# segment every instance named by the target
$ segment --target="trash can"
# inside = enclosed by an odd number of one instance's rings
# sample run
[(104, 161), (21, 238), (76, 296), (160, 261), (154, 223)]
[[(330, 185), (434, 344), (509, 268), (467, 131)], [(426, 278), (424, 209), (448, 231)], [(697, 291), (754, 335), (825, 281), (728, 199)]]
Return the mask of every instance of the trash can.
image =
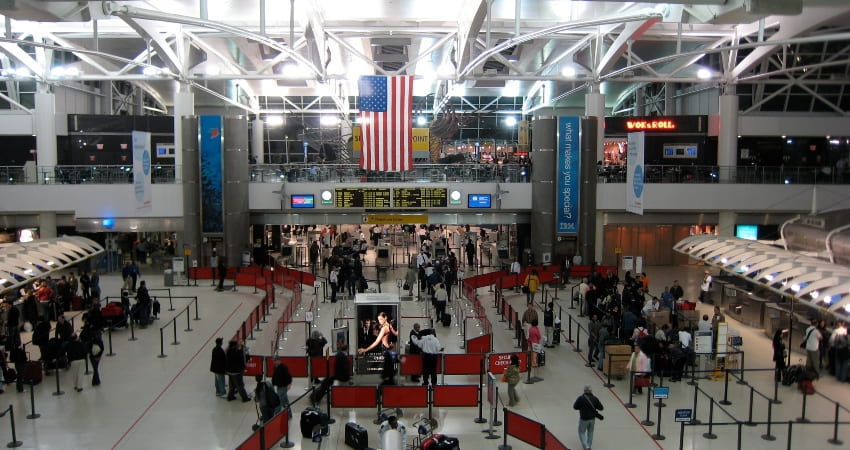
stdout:
[(169, 269), (167, 269), (163, 271), (164, 277), (164, 286), (168, 287), (175, 286), (174, 281), (174, 274), (173, 270)]

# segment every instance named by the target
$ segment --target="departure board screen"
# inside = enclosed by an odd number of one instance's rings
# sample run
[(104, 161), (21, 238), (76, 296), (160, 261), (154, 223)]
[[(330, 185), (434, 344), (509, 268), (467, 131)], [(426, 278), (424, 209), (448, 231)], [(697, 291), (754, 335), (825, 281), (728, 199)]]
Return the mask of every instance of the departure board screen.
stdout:
[(419, 188), (393, 188), (393, 207), (400, 207), (404, 208), (409, 207), (419, 208), (440, 207), (447, 207), (447, 188)]
[(335, 207), (347, 208), (350, 207), (376, 208), (386, 208), (390, 207), (390, 188), (335, 188)]

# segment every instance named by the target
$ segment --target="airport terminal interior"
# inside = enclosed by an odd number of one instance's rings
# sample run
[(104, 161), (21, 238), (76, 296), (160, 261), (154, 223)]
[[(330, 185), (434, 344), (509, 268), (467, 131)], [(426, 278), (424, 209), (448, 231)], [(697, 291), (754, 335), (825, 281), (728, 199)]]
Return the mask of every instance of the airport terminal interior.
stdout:
[[(25, 448), (352, 448), (350, 422), (364, 427), (370, 448), (439, 448), (439, 435), (449, 448), (548, 448), (843, 448), (850, 439), (844, 320), (850, 312), (850, 4), (845, 0), (697, 0), (632, 2), (583, 0), (315, 0), (214, 2), (208, 0), (70, 1), (10, 0), (0, 3), (5, 26), (0, 42), (0, 286), (6, 370), (7, 383), (0, 394), (0, 443)], [(217, 338), (245, 347), (245, 393), (218, 395), (210, 359)], [(271, 380), (275, 360), (291, 368), (290, 410), (264, 410), (258, 402), (256, 372)], [(438, 339), (438, 381), (425, 388), (419, 375), (424, 357), (411, 353), (409, 336), (415, 325)], [(587, 389), (601, 402), (592, 443), (580, 439), (577, 402)], [(600, 324), (591, 319), (595, 311), (611, 324), (605, 357), (590, 361)], [(353, 377), (331, 382), (339, 346), (347, 345)], [(513, 355), (521, 362), (514, 400), (502, 374)], [(535, 312), (548, 342), (540, 349), (522, 318)], [(376, 340), (378, 312), (388, 313), (392, 338)], [(649, 380), (635, 368), (645, 361), (630, 346), (636, 340), (651, 358)], [(319, 332), (329, 343), (308, 360), (308, 339)], [(303, 412), (330, 423), (301, 430)], [(406, 432), (385, 429), (392, 415)]]

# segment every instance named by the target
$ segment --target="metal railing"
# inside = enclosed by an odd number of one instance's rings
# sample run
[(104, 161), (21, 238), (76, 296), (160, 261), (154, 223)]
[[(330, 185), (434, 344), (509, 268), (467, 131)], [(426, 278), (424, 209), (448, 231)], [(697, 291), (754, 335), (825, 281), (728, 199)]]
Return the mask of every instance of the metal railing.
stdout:
[[(64, 165), (52, 167), (46, 166), (38, 166), (34, 172), (28, 172), (24, 166), (0, 166), (0, 183), (7, 184), (129, 184), (133, 182), (132, 164), (125, 165)], [(170, 165), (153, 165), (151, 169), (151, 182), (155, 184), (163, 184), (174, 183), (180, 180), (180, 171), (178, 166)]]
[[(759, 184), (850, 184), (850, 172), (841, 172), (831, 167), (748, 166), (681, 165), (645, 165), (644, 183), (670, 183), (674, 184), (689, 183)], [(598, 181), (605, 183), (626, 183), (626, 166), (607, 166), (598, 170)]]
[(515, 183), (530, 182), (530, 169), (519, 164), (416, 164), (414, 170), (406, 172), (383, 172), (365, 171), (356, 164), (329, 164), (289, 163), (287, 164), (259, 164), (251, 166), (251, 181), (265, 183), (310, 182), (333, 183), (343, 183), (428, 182), (492, 182)]

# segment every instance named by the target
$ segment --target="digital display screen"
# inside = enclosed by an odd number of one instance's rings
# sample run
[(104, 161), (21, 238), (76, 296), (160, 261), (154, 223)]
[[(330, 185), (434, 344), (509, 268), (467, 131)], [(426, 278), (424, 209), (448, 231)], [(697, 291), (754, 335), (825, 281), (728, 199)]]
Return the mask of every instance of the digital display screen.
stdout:
[(491, 208), (491, 194), (468, 194), (468, 208)]
[(390, 188), (336, 188), (335, 193), (334, 206), (342, 208), (356, 207), (369, 208), (386, 208), (390, 207)]
[(295, 209), (300, 208), (314, 208), (314, 195), (310, 194), (292, 194), (291, 197), (291, 208)]
[(752, 240), (758, 240), (758, 225), (736, 225), (736, 237), (741, 239)]
[(447, 188), (424, 188), (419, 187), (415, 188), (393, 188), (393, 207), (411, 207), (418, 208), (443, 207), (447, 207)]

